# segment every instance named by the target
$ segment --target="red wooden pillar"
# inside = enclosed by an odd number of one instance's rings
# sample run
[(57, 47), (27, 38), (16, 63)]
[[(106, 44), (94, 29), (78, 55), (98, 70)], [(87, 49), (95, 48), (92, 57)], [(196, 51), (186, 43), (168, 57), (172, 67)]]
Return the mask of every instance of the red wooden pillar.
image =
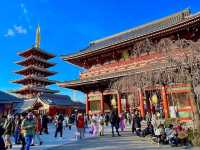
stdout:
[(86, 98), (86, 114), (89, 114), (89, 98), (87, 93)]
[(161, 93), (162, 95), (163, 107), (165, 119), (167, 119), (169, 116), (169, 111), (167, 97), (165, 87), (166, 86), (162, 86)]
[(122, 111), (122, 108), (121, 97), (119, 93), (117, 93), (117, 101), (118, 113), (119, 115)]
[(101, 113), (104, 113), (104, 102), (103, 93), (101, 93), (101, 97), (100, 104)]
[(145, 118), (143, 117), (145, 117), (144, 104), (144, 97), (142, 89), (140, 89), (139, 92), (139, 97), (140, 105), (140, 109), (141, 117)]

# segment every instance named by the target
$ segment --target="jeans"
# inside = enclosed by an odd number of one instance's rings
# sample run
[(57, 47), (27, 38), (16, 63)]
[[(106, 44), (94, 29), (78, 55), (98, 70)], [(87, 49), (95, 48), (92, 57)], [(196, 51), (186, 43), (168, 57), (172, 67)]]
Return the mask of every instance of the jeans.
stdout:
[(120, 127), (116, 124), (111, 124), (112, 130), (112, 134), (114, 137), (114, 127), (115, 127), (117, 134), (120, 135), (118, 130), (119, 128)]
[(53, 137), (57, 137), (58, 132), (60, 132), (60, 137), (62, 137), (63, 133), (63, 127), (57, 127), (56, 129), (55, 136)]
[(25, 135), (25, 139), (26, 145), (25, 150), (30, 150), (30, 146), (32, 142), (33, 136), (34, 135), (27, 135), (26, 137)]
[(77, 128), (77, 132), (78, 131), (80, 135), (80, 138), (81, 140), (84, 136), (84, 128)]
[(19, 131), (15, 131), (14, 136), (15, 145), (16, 144), (18, 144), (19, 143), (19, 139), (20, 135)]

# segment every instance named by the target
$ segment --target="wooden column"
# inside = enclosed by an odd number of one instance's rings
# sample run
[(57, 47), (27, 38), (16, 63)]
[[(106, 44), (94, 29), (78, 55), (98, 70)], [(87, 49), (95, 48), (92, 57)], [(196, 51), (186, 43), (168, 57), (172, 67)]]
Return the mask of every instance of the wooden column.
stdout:
[(163, 104), (163, 107), (165, 119), (167, 119), (169, 117), (169, 113), (168, 102), (166, 93), (165, 86), (162, 86), (161, 92)]
[(101, 93), (102, 95), (101, 96), (100, 105), (101, 109), (101, 113), (104, 113), (104, 103), (103, 96), (103, 92)]
[(140, 109), (141, 117), (145, 118), (143, 117), (145, 117), (144, 104), (144, 97), (142, 89), (140, 89), (139, 92), (139, 97), (140, 105)]
[(86, 98), (86, 114), (89, 114), (89, 98), (87, 93)]
[(120, 93), (117, 93), (117, 101), (118, 113), (119, 115), (122, 111), (122, 106), (121, 101), (121, 97)]

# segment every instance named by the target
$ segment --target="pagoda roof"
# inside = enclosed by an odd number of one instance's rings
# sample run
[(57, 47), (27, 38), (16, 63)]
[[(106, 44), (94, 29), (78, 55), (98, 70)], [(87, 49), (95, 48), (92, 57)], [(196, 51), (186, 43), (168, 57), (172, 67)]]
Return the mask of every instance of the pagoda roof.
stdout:
[(56, 74), (56, 72), (47, 70), (48, 69), (38, 67), (38, 66), (31, 65), (27, 67), (15, 72), (15, 73), (20, 74), (27, 75), (27, 72), (31, 70), (35, 71), (36, 72), (40, 72), (44, 74), (46, 76), (50, 76)]
[(99, 53), (112, 47), (113, 46), (118, 46), (132, 42), (154, 37), (159, 35), (163, 35), (165, 33), (171, 32), (179, 29), (184, 29), (186, 26), (191, 25), (200, 20), (200, 12), (193, 15), (190, 14), (190, 10), (188, 9), (182, 10), (184, 11), (179, 12), (167, 17), (139, 26), (117, 34), (111, 35), (113, 36), (106, 37), (102, 39), (90, 42), (89, 46), (86, 48), (76, 53), (67, 55), (62, 55), (63, 60), (72, 62), (73, 63), (77, 65), (81, 65), (80, 64), (75, 62), (78, 60), (83, 57), (88, 56)]
[(25, 59), (20, 61), (18, 61), (15, 63), (23, 66), (28, 66), (29, 64), (29, 62), (33, 61), (37, 61), (46, 65), (47, 68), (53, 66), (55, 66), (55, 63), (49, 62), (47, 60), (40, 58), (36, 56), (30, 56)]
[(27, 85), (29, 86), (25, 86), (18, 90), (11, 91), (13, 92), (11, 93), (22, 94), (30, 92), (37, 92), (40, 93), (38, 92), (51, 93), (56, 93), (60, 92), (56, 90), (52, 90), (45, 88), (31, 85)]
[(11, 81), (14, 83), (19, 83), (23, 84), (27, 81), (32, 80), (41, 82), (48, 83), (50, 86), (50, 84), (54, 84), (57, 82), (53, 80), (49, 80), (43, 77), (39, 77), (34, 75), (31, 75), (27, 76), (21, 79)]
[(22, 101), (23, 100), (19, 98), (6, 92), (0, 91), (0, 104), (5, 103), (3, 104), (8, 103), (18, 103)]
[(40, 48), (33, 47), (28, 49), (18, 53), (18, 55), (19, 55), (23, 57), (28, 57), (32, 55), (32, 54), (37, 55), (37, 54), (40, 55), (46, 59), (54, 58), (56, 56), (53, 54), (49, 53), (45, 51)]

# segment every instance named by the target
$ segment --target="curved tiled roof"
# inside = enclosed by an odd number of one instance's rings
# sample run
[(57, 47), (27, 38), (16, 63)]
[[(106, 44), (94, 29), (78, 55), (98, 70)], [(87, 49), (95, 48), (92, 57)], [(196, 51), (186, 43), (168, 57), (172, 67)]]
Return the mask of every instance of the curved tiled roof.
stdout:
[(47, 59), (53, 58), (56, 56), (53, 54), (51, 54), (45, 51), (40, 48), (39, 48), (34, 47), (30, 48), (21, 52), (20, 52), (17, 54), (23, 57), (29, 57), (30, 55), (29, 54), (30, 52), (34, 52), (38, 53), (42, 55)]
[(38, 97), (40, 100), (49, 105), (56, 105), (65, 106), (69, 106), (74, 105), (74, 103), (69, 96), (65, 95), (51, 94), (43, 93), (45, 94), (40, 94)]
[(178, 28), (181, 28), (185, 25), (181, 25), (185, 23), (185, 22), (189, 22), (193, 23), (192, 20), (200, 16), (200, 13), (197, 13), (193, 15), (190, 15), (190, 11), (191, 10), (187, 9), (180, 12), (164, 18), (156, 21), (151, 22), (147, 24), (119, 33), (102, 39), (91, 42), (89, 46), (83, 50), (82, 50), (77, 53), (67, 55), (63, 55), (62, 58), (65, 60), (73, 60), (73, 59), (81, 57), (83, 55), (87, 55), (95, 52), (100, 51), (114, 45), (116, 45), (133, 40), (149, 36), (150, 35), (156, 34), (158, 33), (175, 27), (178, 26)]
[(2, 91), (0, 91), (0, 103), (7, 103), (20, 102), (23, 100), (17, 97)]
[(31, 70), (35, 72), (40, 72), (44, 74), (46, 78), (48, 76), (54, 75), (57, 73), (53, 71), (49, 71), (49, 70), (45, 68), (41, 68), (37, 66), (33, 65), (29, 65), (31, 66), (28, 66), (22, 69), (15, 72), (15, 73), (22, 74), (26, 75), (26, 72)]
[(14, 83), (22, 83), (22, 84), (26, 81), (31, 80), (43, 82), (50, 84), (52, 84), (56, 83), (56, 81), (50, 80), (47, 79), (47, 78), (35, 76), (36, 75), (31, 75), (27, 76), (21, 79), (11, 81)]

